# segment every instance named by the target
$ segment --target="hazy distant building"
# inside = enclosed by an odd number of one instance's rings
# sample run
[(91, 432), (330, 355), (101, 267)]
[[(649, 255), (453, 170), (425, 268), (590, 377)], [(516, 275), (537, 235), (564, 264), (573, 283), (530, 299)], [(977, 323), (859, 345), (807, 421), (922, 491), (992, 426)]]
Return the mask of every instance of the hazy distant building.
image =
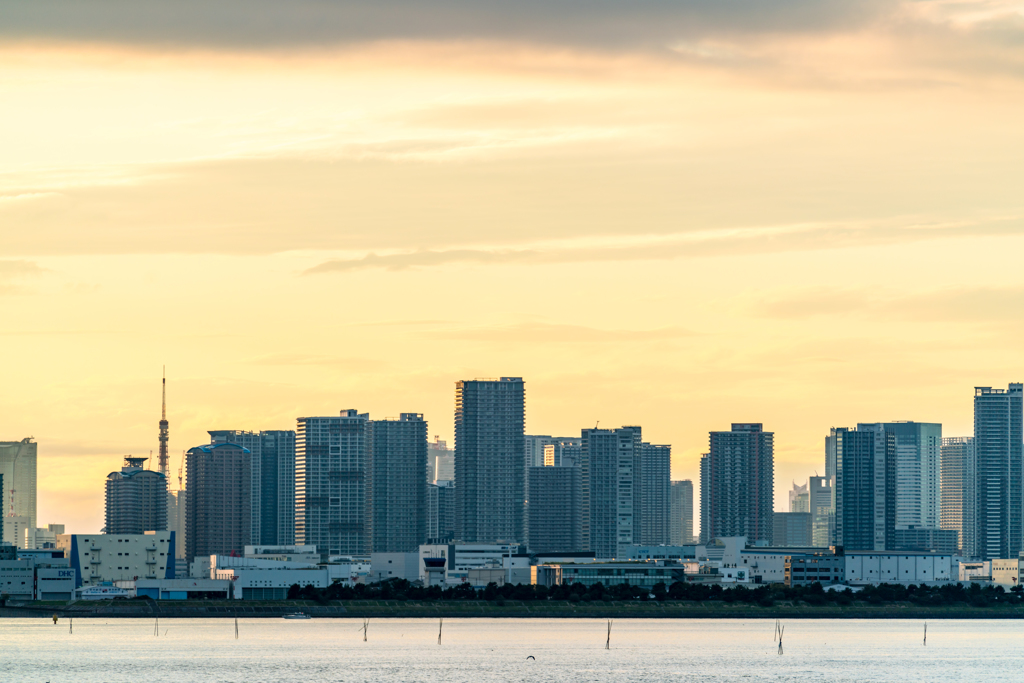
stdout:
[(670, 496), (670, 546), (681, 546), (693, 543), (693, 485), (691, 480), (671, 481)]
[(524, 382), (520, 377), (504, 377), (499, 380), (458, 381), (456, 387), (455, 431), (456, 530), (457, 540), (466, 543), (511, 543), (524, 541), (526, 535), (525, 522), (526, 488), (524, 426), (525, 401)]
[(895, 436), (896, 462), (896, 529), (938, 528), (940, 524), (940, 455), (942, 439), (942, 425), (934, 423), (902, 422), (889, 422), (882, 425), (886, 432)]
[(670, 494), (671, 482), (671, 447), (667, 445), (655, 445), (647, 443), (641, 443), (635, 457), (634, 468), (634, 543), (647, 546), (670, 544), (670, 528), (671, 506)]
[(372, 551), (376, 553), (417, 552), (420, 545), (427, 541), (426, 525), (427, 519), (425, 478), (427, 465), (427, 424), (422, 414), (402, 413), (398, 420), (374, 420), (370, 422), (370, 451), (372, 474)]
[(799, 485), (794, 482), (792, 488), (789, 492), (789, 512), (798, 513), (810, 512), (810, 497), (808, 485)]
[(811, 545), (815, 547), (828, 547), (833, 545), (835, 520), (835, 515), (833, 506), (833, 488), (830, 480), (826, 477), (814, 476), (809, 478), (808, 489), (809, 511), (812, 515), (812, 540)]
[[(37, 486), (37, 443), (29, 437), (20, 441), (0, 442), (0, 473), (3, 477), (4, 484), (2, 492), (2, 517), (16, 516), (28, 518), (28, 527), (37, 528), (36, 498)], [(3, 540), (17, 546), (21, 544), (17, 537), (8, 538), (6, 530)]]
[(175, 548), (177, 558), (184, 560), (186, 556), (187, 534), (187, 492), (184, 488), (168, 492), (167, 505), (168, 530), (175, 532), (176, 541)]
[(24, 535), (24, 541), (21, 547), (27, 550), (57, 548), (57, 537), (61, 535), (65, 534), (65, 524), (48, 524), (46, 528), (26, 529)]
[(555, 552), (574, 552), (582, 550), (582, 481), (579, 467), (539, 466), (530, 468), (529, 479), (530, 485), (529, 548), (532, 553)]
[(773, 518), (773, 547), (808, 547), (812, 546), (813, 515), (809, 512), (775, 512)]
[(886, 432), (882, 424), (870, 425), (860, 424), (856, 430), (835, 427), (831, 433), (836, 455), (836, 510), (835, 515), (836, 543), (848, 550), (872, 550), (881, 551), (894, 549), (896, 508), (895, 494), (896, 480), (896, 436)]
[(943, 437), (941, 453), (941, 502), (940, 523), (941, 529), (957, 531), (958, 539), (958, 550), (964, 557), (974, 557), (978, 554), (975, 540), (976, 532), (976, 461), (973, 437)]
[(702, 461), (702, 509), (705, 504), (703, 496), (707, 495), (707, 528), (702, 527), (702, 538), (709, 540), (719, 537), (745, 536), (749, 543), (763, 542), (771, 545), (774, 526), (773, 498), (774, 494), (773, 432), (764, 432), (760, 423), (734, 423), (729, 432), (710, 432), (710, 448), (706, 464)]
[(955, 530), (950, 530), (927, 528), (916, 528), (914, 529), (896, 529), (894, 533), (895, 541), (894, 550), (912, 552), (932, 552), (944, 555), (958, 555), (958, 535)]
[(446, 442), (438, 437), (428, 445), (427, 481), (431, 483), (441, 481), (454, 481), (455, 475), (455, 454), (453, 449), (449, 449)]
[(1024, 385), (1011, 382), (1007, 390), (979, 387), (975, 388), (974, 407), (974, 444), (976, 463), (976, 482), (977, 530), (976, 534), (977, 552), (982, 559), (1015, 558), (1022, 549), (1024, 526), (1022, 475), (1022, 447), (1024, 427)]
[(455, 489), (452, 481), (440, 481), (436, 484), (426, 484), (426, 504), (427, 508), (426, 521), (427, 544), (441, 544), (454, 542), (455, 530)]
[(186, 455), (187, 506), (186, 513), (186, 559), (190, 563), (198, 556), (243, 554), (245, 545), (251, 545), (253, 530), (253, 512), (254, 480), (258, 488), (259, 478), (253, 476), (254, 463), (258, 463), (249, 450), (237, 444), (220, 443), (191, 448)]
[(253, 532), (252, 545), (288, 545), (294, 543), (295, 511), (294, 495), (295, 477), (295, 432), (290, 430), (247, 431), (239, 430), (209, 430), (212, 444), (233, 443), (248, 449), (253, 454), (254, 470), (254, 489), (259, 495), (253, 499)]
[(526, 462), (527, 467), (550, 466), (559, 466), (575, 464), (575, 462), (563, 462), (563, 454), (567, 455), (566, 460), (575, 459), (582, 440), (578, 437), (564, 437), (544, 435), (528, 435), (524, 437)]
[(369, 449), (369, 415), (349, 408), (336, 417), (304, 417), (298, 419), (296, 438), (296, 527), (295, 540), (297, 545), (314, 545), (322, 553), (333, 555), (364, 555), (371, 552), (372, 538), (371, 479)]
[(141, 534), (147, 531), (167, 531), (167, 480), (161, 472), (143, 469), (143, 464), (148, 458), (125, 456), (125, 463), (120, 471), (110, 473), (107, 477), (105, 485), (105, 534)]

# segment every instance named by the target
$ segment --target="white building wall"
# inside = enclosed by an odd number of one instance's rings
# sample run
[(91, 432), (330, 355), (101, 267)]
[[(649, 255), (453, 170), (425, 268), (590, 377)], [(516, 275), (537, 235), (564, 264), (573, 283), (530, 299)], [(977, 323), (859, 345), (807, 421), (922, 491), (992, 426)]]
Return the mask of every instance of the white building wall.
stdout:
[[(63, 549), (72, 567), (79, 568), (82, 586), (89, 586), (104, 582), (131, 580), (138, 578), (165, 578), (168, 561), (173, 565), (174, 559), (169, 553), (170, 531), (157, 531), (144, 534), (76, 534), (58, 535), (57, 547)], [(72, 557), (72, 545), (77, 545), (77, 557)]]
[(868, 553), (848, 553), (846, 555), (846, 582), (854, 585), (886, 583), (914, 584), (940, 582), (948, 582), (953, 580), (953, 558), (949, 555), (922, 554)]

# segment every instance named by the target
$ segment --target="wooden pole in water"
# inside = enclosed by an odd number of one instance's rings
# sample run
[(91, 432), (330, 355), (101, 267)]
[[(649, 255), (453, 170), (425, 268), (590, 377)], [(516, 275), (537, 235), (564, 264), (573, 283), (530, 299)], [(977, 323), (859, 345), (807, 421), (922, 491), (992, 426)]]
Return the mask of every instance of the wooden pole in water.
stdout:
[(925, 622), (924, 625), (924, 634), (923, 645), (926, 646), (927, 644), (927, 622)]
[(779, 635), (779, 639), (778, 654), (781, 655), (783, 654), (783, 640), (782, 640), (784, 632), (784, 626), (782, 626)]
[(235, 639), (238, 639), (239, 635), (238, 620), (237, 615), (235, 618)]
[(610, 637), (612, 625), (612, 620), (608, 619), (607, 632), (606, 649), (610, 649)]
[(364, 623), (363, 627), (364, 635), (364, 642), (368, 641), (367, 640), (367, 634), (368, 630), (369, 618), (364, 618)]
[(73, 634), (73, 617), (69, 619), (69, 634)]
[(154, 634), (154, 636), (159, 636), (159, 627), (158, 616), (155, 621)]
[(438, 641), (438, 645), (441, 645), (442, 640), (443, 618), (440, 618), (439, 627)]

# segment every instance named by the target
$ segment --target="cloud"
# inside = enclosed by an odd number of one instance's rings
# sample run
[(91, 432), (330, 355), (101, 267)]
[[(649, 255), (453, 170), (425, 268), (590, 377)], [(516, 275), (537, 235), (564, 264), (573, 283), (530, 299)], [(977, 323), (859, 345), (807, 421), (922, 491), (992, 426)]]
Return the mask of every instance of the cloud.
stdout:
[(520, 323), (522, 324), (476, 327), (438, 331), (429, 335), (444, 339), (472, 341), (530, 343), (546, 342), (567, 343), (618, 342), (627, 341), (653, 341), (684, 338), (694, 336), (694, 332), (678, 327), (670, 327), (642, 330), (602, 329), (577, 325), (538, 323)]
[(19, 294), (27, 290), (16, 282), (22, 278), (34, 276), (41, 274), (46, 271), (34, 262), (23, 260), (0, 260), (0, 295)]
[(0, 0), (0, 35), (7, 38), (72, 40), (179, 46), (281, 47), (325, 45), (384, 40), (500, 40), (621, 47), (662, 47), (672, 41), (708, 31), (784, 33), (864, 25), (896, 4), (885, 0), (640, 0), (627, 3), (601, 0), (434, 0), (425, 3), (414, 0), (222, 0), (218, 2), (180, 0), (170, 3), (153, 0), (95, 0), (85, 3), (68, 0)]
[(439, 266), (454, 263), (471, 263), (476, 264), (517, 262), (535, 260), (541, 255), (537, 252), (529, 250), (514, 250), (510, 249), (491, 251), (475, 249), (456, 249), (443, 251), (421, 250), (416, 252), (391, 254), (382, 256), (372, 253), (358, 258), (327, 261), (307, 270), (304, 274), (316, 274), (332, 272), (341, 272), (374, 268), (382, 268), (392, 270), (400, 270), (415, 267)]

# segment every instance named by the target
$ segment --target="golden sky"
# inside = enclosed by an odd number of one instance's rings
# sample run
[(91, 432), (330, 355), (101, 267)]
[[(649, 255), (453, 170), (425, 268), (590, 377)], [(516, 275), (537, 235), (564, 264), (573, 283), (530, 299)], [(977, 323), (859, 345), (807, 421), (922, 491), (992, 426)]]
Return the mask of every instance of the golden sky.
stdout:
[(823, 470), (824, 437), (831, 426), (899, 419), (943, 422), (945, 436), (971, 434), (971, 388), (1024, 379), (1024, 5), (1007, 1), (755, 0), (604, 3), (586, 0), (313, 2), (131, 3), (120, 0), (0, 2), (0, 299), (2, 366), (0, 440), (33, 436), (40, 442), (39, 519), (94, 533), (103, 523), (103, 479), (126, 455), (156, 450), (161, 365), (168, 366), (172, 466), (211, 429), (287, 429), (296, 418), (354, 407), (378, 417), (424, 412), (434, 434), (451, 441), (455, 380), (512, 375), (527, 379), (527, 433), (578, 435), (581, 427), (641, 424), (648, 441), (673, 445), (673, 478), (694, 478), (710, 431), (757, 420), (776, 433), (776, 509), (786, 509), (789, 484)]

